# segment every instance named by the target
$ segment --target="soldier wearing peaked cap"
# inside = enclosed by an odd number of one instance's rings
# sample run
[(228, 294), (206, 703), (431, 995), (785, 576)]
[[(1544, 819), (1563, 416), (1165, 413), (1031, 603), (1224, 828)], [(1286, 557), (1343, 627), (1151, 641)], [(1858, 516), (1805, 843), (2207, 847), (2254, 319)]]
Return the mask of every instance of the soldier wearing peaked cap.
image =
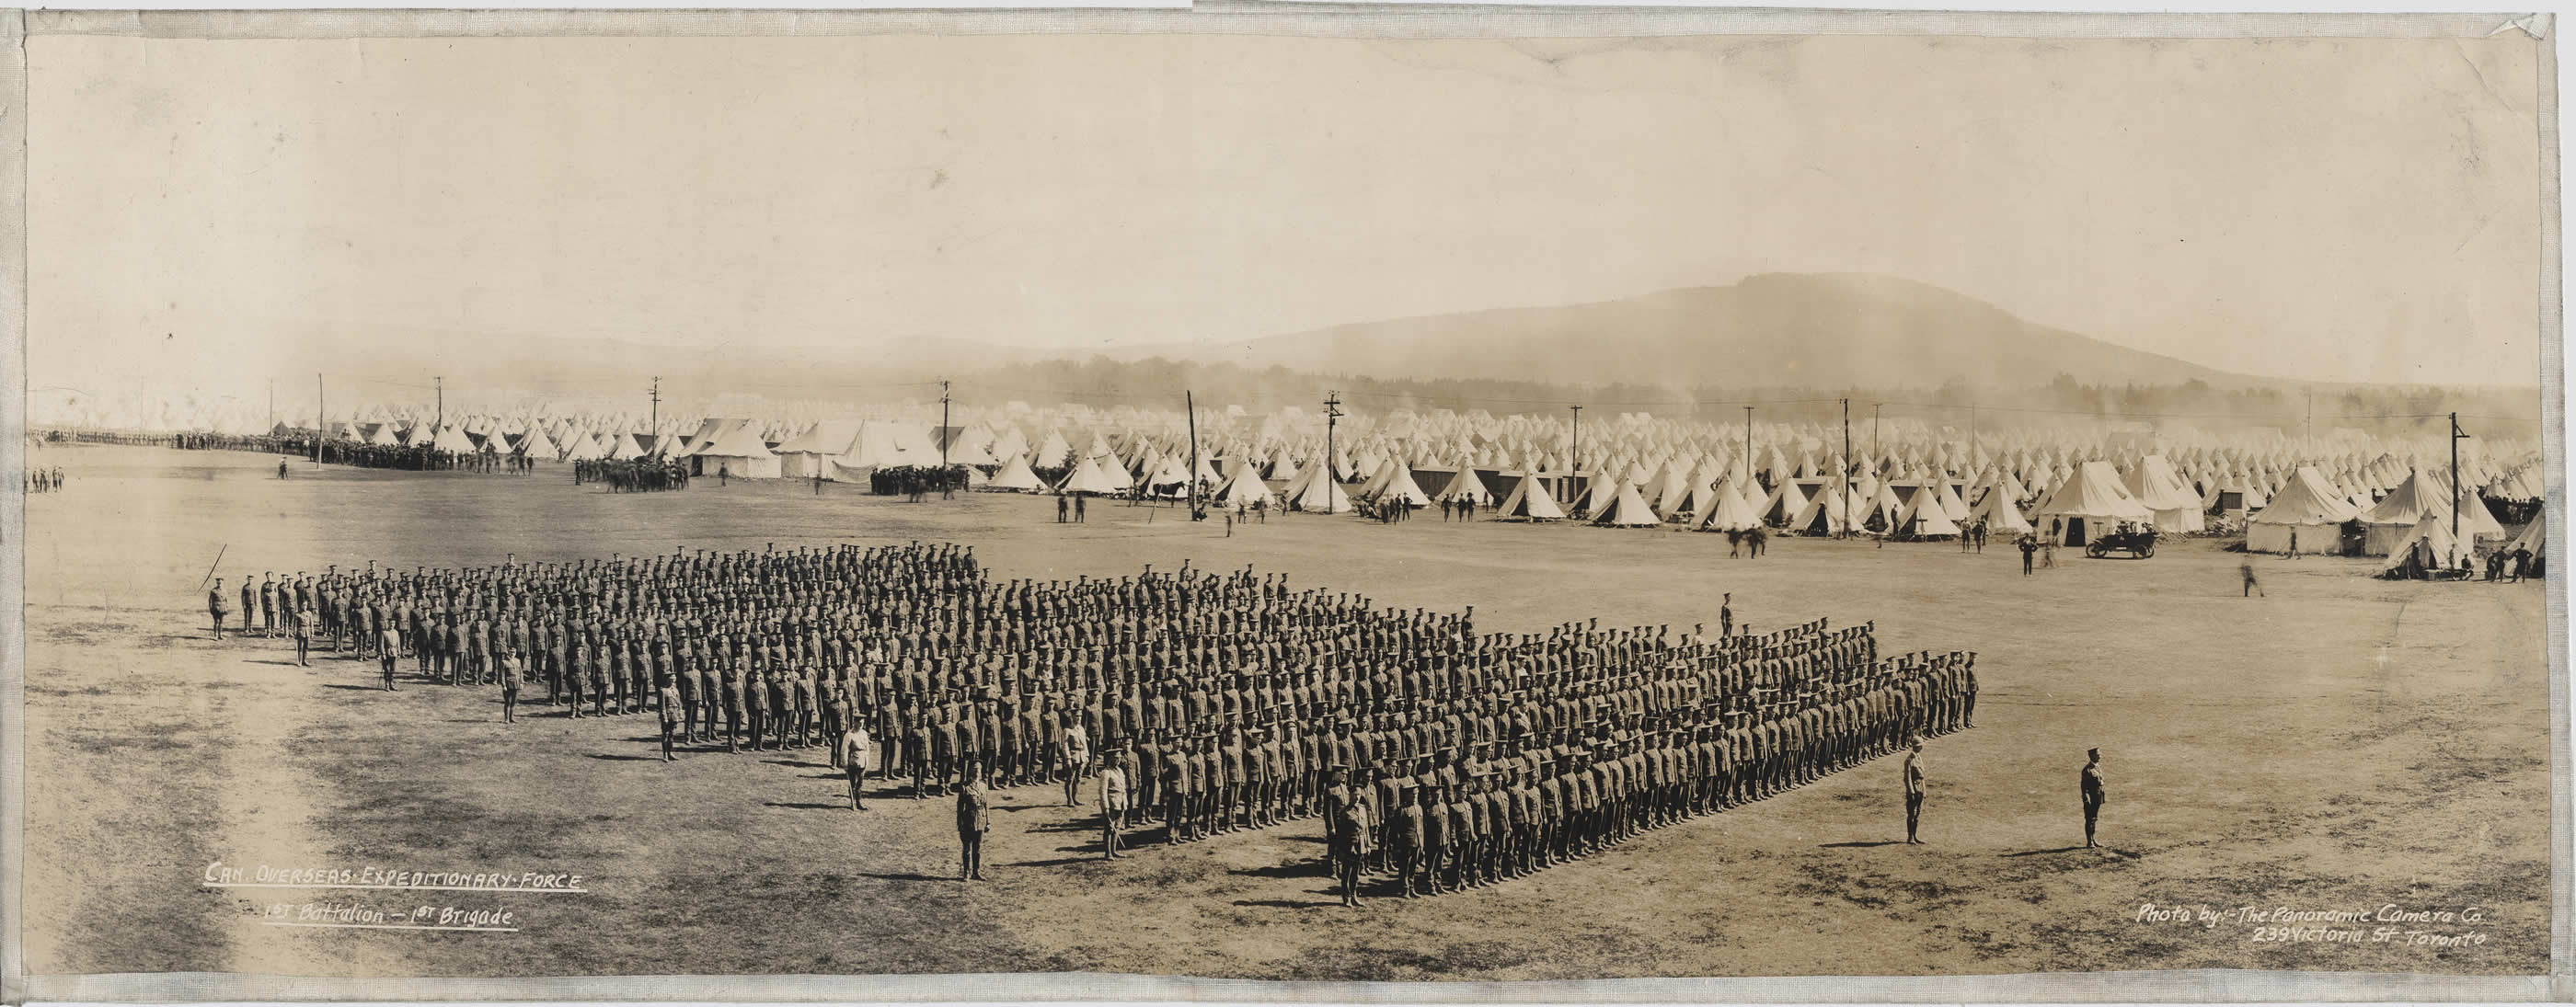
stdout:
[(1415, 791), (1420, 789), (1409, 779), (1399, 782), (1395, 790), (1395, 812), (1392, 819), (1393, 824), (1391, 857), (1400, 895), (1407, 899), (1420, 897), (1417, 884), (1422, 871), (1426, 846), (1426, 830), (1425, 799), (1415, 797)]

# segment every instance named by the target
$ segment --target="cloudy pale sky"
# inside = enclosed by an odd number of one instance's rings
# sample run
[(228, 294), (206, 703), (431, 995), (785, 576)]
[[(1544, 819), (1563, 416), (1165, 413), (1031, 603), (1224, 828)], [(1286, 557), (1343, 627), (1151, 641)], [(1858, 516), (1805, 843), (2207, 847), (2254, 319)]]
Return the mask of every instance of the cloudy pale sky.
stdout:
[(2537, 372), (2539, 232), (2534, 43), (2511, 32), (2492, 40), (2040, 41), (1872, 37), (1410, 42), (1234, 36), (1133, 36), (215, 41), (40, 36), (31, 40), (31, 375), (38, 384), (131, 375), (254, 379), (289, 342), (444, 330), (613, 337), (664, 343), (818, 343), (937, 336), (1054, 348), (1246, 338), (1350, 321), (1611, 298), (1774, 271), (1876, 271), (1949, 287), (2033, 320), (2231, 370), (2303, 379), (2530, 383)]

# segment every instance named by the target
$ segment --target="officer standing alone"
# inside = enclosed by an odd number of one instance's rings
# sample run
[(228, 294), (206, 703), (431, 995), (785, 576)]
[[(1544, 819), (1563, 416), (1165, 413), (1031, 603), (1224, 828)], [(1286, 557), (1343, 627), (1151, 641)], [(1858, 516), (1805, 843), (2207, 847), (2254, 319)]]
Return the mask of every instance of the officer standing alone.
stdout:
[(2100, 810), (2105, 801), (2104, 785), (2100, 768), (2100, 749), (2094, 748), (2088, 750), (2088, 761), (2080, 773), (2080, 786), (2087, 848), (2096, 847), (2095, 834)]
[(1914, 845), (1923, 844), (1918, 835), (1920, 812), (1926, 796), (1925, 777), (1921, 762), (1922, 742), (1918, 738), (1911, 744), (1902, 766), (1905, 793), (1907, 844)]

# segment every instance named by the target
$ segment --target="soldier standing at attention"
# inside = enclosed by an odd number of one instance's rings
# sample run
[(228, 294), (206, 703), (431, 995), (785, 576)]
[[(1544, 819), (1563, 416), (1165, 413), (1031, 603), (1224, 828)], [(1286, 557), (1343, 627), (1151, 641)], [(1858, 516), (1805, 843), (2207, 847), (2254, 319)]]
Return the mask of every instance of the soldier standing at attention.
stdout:
[(395, 691), (395, 676), (399, 643), (399, 632), (389, 623), (380, 627), (377, 634), (377, 655), (385, 691)]
[(291, 614), (290, 622), (298, 659), (299, 666), (309, 667), (309, 652), (315, 627), (318, 617), (310, 606), (300, 608)]
[(1442, 880), (1452, 828), (1441, 786), (1436, 777), (1426, 775), (1420, 793), (1423, 821), (1423, 843), (1421, 851), (1423, 886), (1432, 894), (1440, 894), (1448, 890)]
[(222, 579), (217, 577), (207, 596), (208, 610), (213, 622), (213, 635), (217, 640), (221, 640), (222, 626), (228, 611), (229, 604), (224, 591)]
[(1343, 906), (1355, 907), (1359, 905), (1362, 865), (1372, 846), (1372, 829), (1366, 805), (1361, 800), (1351, 799), (1344, 802), (1337, 815), (1331, 838)]
[(2087, 849), (2096, 847), (2095, 835), (2099, 812), (2105, 801), (2104, 785), (2100, 769), (2100, 753), (2098, 748), (2088, 749), (2088, 762), (2080, 772), (2080, 788), (2083, 806)]
[(1100, 778), (1099, 796), (1102, 818), (1104, 858), (1115, 859), (1120, 857), (1121, 838), (1130, 801), (1130, 791), (1127, 773), (1121, 760), (1112, 759), (1105, 762)]
[(1090, 744), (1087, 730), (1080, 722), (1066, 724), (1058, 746), (1065, 796), (1065, 806), (1072, 807), (1078, 805), (1078, 792), (1090, 760)]
[[(262, 619), (262, 630), (265, 637), (274, 638), (277, 634), (278, 587), (273, 571), (265, 574), (260, 589), (260, 605), (259, 609)], [(246, 621), (249, 613), (246, 609), (245, 616)]]
[(725, 723), (726, 744), (728, 752), (740, 752), (739, 741), (743, 726), (746, 701), (754, 687), (748, 680), (750, 675), (744, 659), (737, 657), (725, 677), (720, 695)]
[(1734, 626), (1734, 619), (1731, 608), (1731, 593), (1724, 593), (1722, 597), (1720, 616), (1721, 626), (1721, 637), (1731, 637)]
[(522, 661), (517, 652), (504, 648), (498, 655), (497, 666), (503, 702), (504, 723), (515, 724), (515, 708), (524, 671)]
[(656, 705), (661, 734), (664, 762), (675, 761), (674, 748), (674, 738), (681, 725), (682, 712), (676, 683), (672, 674), (666, 665), (657, 671)]
[[(1416, 883), (1420, 871), (1425, 834), (1425, 820), (1422, 805), (1400, 789), (1393, 833), (1393, 865), (1402, 898), (1420, 898)], [(1444, 515), (1449, 506), (1444, 499)]]
[(863, 717), (847, 717), (845, 728), (835, 747), (848, 782), (851, 805), (854, 810), (864, 810), (863, 793), (866, 777), (877, 755), (873, 742)]
[(1907, 844), (1922, 844), (1917, 835), (1921, 807), (1925, 798), (1925, 779), (1920, 758), (1923, 746), (1919, 738), (1912, 742), (1902, 765), (1907, 827)]
[(252, 628), (252, 616), (257, 610), (257, 596), (253, 580), (246, 574), (241, 580), (240, 595), (242, 605), (241, 634), (245, 638), (250, 635)]
[(961, 846), (961, 881), (983, 880), (980, 870), (982, 841), (989, 826), (988, 814), (989, 796), (976, 763), (970, 758), (963, 764), (956, 804), (956, 824)]

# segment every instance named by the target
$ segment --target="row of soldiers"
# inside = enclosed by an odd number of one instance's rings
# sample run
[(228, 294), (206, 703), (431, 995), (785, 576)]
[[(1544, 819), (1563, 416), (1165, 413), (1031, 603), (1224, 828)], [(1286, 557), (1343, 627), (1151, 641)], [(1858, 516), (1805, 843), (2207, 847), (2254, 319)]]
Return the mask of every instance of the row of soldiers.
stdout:
[(61, 489), (64, 483), (64, 473), (59, 466), (49, 468), (28, 468), (23, 474), (25, 492), (31, 494), (51, 492)]
[(866, 733), (876, 770), (910, 780), (917, 798), (973, 781), (1076, 784), (1109, 761), (1176, 842), (1332, 811), (1332, 768), (1340, 766), (1365, 828), (1337, 835), (1414, 891), (1483, 883), (1596, 849), (1638, 829), (1763, 796), (1883, 752), (1903, 738), (1964, 727), (1974, 707), (1973, 655), (1920, 655), (1881, 662), (1869, 627), (1828, 628), (1822, 621), (1758, 635), (1723, 610), (1718, 634), (1568, 623), (1542, 634), (1476, 634), (1472, 615), (1381, 609), (1361, 595), (1290, 589), (1284, 576), (1180, 572), (1050, 581), (988, 579), (968, 547), (915, 545), (684, 555), (442, 571), (340, 573), (292, 580), (294, 591), (312, 591), (326, 639), (409, 651), (432, 679), (464, 683), (533, 676), (574, 715), (658, 710), (678, 739), (783, 748)]
[(634, 459), (595, 459), (575, 461), (573, 467), (575, 484), (604, 484), (611, 492), (653, 492), (687, 489), (690, 476), (687, 464), (674, 460)]
[(932, 492), (940, 493), (943, 499), (953, 498), (955, 492), (969, 486), (969, 473), (964, 465), (944, 466), (881, 466), (872, 471), (869, 478), (871, 493), (878, 495), (901, 495), (911, 502), (924, 502)]
[(382, 445), (336, 439), (322, 441), (319, 462), (360, 467), (414, 471), (461, 471), (491, 473), (527, 474), (533, 467), (525, 456), (511, 453), (483, 450), (464, 452), (444, 450), (425, 445)]

